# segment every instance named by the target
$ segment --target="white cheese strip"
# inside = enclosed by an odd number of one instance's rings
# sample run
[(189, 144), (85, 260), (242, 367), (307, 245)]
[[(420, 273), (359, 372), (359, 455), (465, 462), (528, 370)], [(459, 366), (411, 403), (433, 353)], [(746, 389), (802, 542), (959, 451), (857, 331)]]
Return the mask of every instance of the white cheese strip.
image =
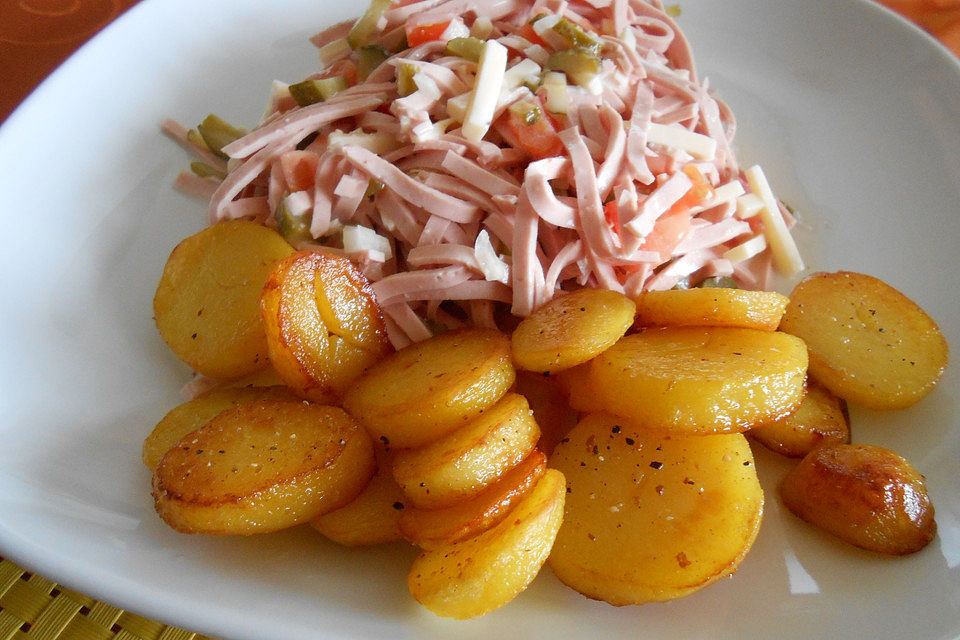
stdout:
[(476, 19), (471, 27), (471, 35), (481, 40), (485, 40), (490, 37), (493, 29), (492, 21), (488, 18), (484, 17), (478, 17)]
[(746, 219), (752, 217), (759, 213), (763, 206), (763, 202), (761, 198), (753, 193), (749, 193), (741, 196), (737, 198), (737, 209), (736, 214), (739, 219)]
[(448, 99), (446, 106), (447, 112), (450, 118), (458, 122), (465, 122), (468, 109), (474, 92), (470, 91)]
[(742, 185), (737, 179), (719, 186), (714, 189), (714, 197), (702, 204), (691, 208), (690, 214), (695, 215), (709, 209), (732, 201), (744, 193), (744, 189)]
[(680, 149), (689, 153), (696, 158), (703, 160), (713, 160), (716, 153), (716, 140), (707, 136), (693, 132), (678, 126), (663, 125), (658, 123), (651, 123), (647, 131), (647, 144), (658, 144), (669, 147)]
[(392, 246), (389, 240), (367, 227), (355, 225), (345, 225), (342, 231), (343, 247), (345, 251), (350, 252), (369, 251), (372, 259), (377, 254), (383, 255), (385, 259), (390, 259), (393, 255)]
[(325, 65), (329, 65), (333, 62), (345, 57), (353, 51), (346, 38), (340, 38), (330, 42), (319, 49), (318, 52), (321, 62)]
[(345, 133), (338, 129), (331, 133), (328, 138), (328, 149), (337, 149), (349, 145), (358, 145), (380, 156), (395, 150), (400, 146), (397, 136), (385, 132), (367, 133), (358, 129), (352, 132)]
[(727, 260), (734, 264), (744, 261), (757, 255), (767, 248), (767, 243), (765, 237), (761, 234), (757, 234), (739, 245), (730, 249), (722, 254), (722, 258)]
[(541, 66), (531, 59), (524, 59), (505, 71), (502, 83), (502, 87), (501, 91), (506, 91), (514, 89), (524, 83), (528, 78), (535, 82), (539, 81), (539, 75), (541, 71)]
[(465, 138), (474, 142), (481, 140), (491, 125), (505, 75), (508, 52), (504, 46), (494, 40), (487, 40), (480, 59), (478, 72), (473, 91), (462, 128), (462, 133)]
[(746, 170), (745, 175), (752, 191), (760, 197), (764, 204), (763, 208), (759, 214), (764, 224), (764, 234), (773, 254), (774, 263), (778, 270), (787, 275), (791, 275), (803, 270), (805, 266), (794, 241), (781, 214), (778, 203), (762, 170), (757, 164)]
[(312, 194), (306, 191), (298, 191), (288, 194), (284, 199), (284, 205), (290, 215), (297, 217), (303, 216), (312, 209), (313, 203)]

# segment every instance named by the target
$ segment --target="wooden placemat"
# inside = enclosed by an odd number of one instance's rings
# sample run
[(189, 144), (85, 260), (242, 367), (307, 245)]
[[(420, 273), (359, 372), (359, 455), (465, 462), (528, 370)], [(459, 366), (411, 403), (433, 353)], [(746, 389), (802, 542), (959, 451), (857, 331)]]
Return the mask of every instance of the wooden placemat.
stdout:
[(160, 623), (98, 601), (66, 588), (35, 574), (28, 572), (9, 560), (0, 557), (0, 640), (214, 640), (211, 638)]

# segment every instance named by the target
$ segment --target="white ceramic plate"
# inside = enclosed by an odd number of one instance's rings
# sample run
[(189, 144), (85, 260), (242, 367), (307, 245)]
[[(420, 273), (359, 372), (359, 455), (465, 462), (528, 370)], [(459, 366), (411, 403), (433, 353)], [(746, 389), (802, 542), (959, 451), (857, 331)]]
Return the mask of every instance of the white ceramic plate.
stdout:
[[(924, 551), (904, 559), (890, 559), (856, 551), (785, 514), (770, 490), (790, 464), (760, 450), (756, 455), (768, 493), (767, 516), (754, 549), (735, 577), (677, 602), (618, 609), (582, 598), (544, 571), (532, 587), (508, 606), (482, 619), (463, 623), (440, 620), (413, 603), (404, 586), (413, 551), (401, 545), (354, 551), (337, 548), (305, 528), (246, 540), (180, 536), (162, 525), (152, 511), (147, 472), (139, 462), (140, 442), (159, 418), (175, 404), (188, 371), (167, 352), (151, 322), (151, 297), (163, 263), (174, 243), (203, 226), (202, 207), (169, 188), (187, 157), (158, 133), (164, 116), (195, 124), (210, 110), (238, 122), (256, 122), (271, 79), (298, 80), (312, 70), (317, 56), (305, 39), (317, 28), (357, 13), (362, 4), (317, 0), (163, 0), (145, 0), (85, 47), (29, 98), (0, 131), (0, 186), (4, 240), (0, 264), (0, 336), (0, 553), (51, 579), (151, 617), (229, 639), (636, 636), (668, 638), (822, 637), (931, 639), (960, 637), (960, 369), (955, 364), (934, 394), (910, 410), (887, 415), (853, 412), (854, 439), (893, 447), (925, 473), (937, 510), (939, 536)], [(954, 349), (960, 345), (960, 272), (955, 262), (960, 234), (960, 64), (927, 36), (866, 1), (683, 0), (681, 22), (695, 46), (699, 67), (740, 117), (740, 159), (763, 164), (781, 196), (801, 212), (809, 237), (806, 253), (813, 268), (859, 270), (881, 277), (911, 295), (939, 321)]]

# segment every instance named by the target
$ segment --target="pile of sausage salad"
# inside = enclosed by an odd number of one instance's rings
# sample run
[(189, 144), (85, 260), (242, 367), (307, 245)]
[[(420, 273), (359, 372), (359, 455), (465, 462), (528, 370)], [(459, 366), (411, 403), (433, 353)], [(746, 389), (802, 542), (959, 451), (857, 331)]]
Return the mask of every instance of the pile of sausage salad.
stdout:
[[(504, 606), (525, 589), (546, 563), (562, 582), (589, 597), (622, 606), (683, 597), (735, 572), (759, 533), (765, 500), (778, 499), (801, 519), (878, 555), (917, 553), (936, 536), (934, 513), (922, 475), (894, 451), (851, 440), (847, 401), (875, 409), (903, 409), (932, 391), (947, 365), (947, 345), (935, 322), (906, 296), (876, 278), (852, 272), (808, 274), (793, 238), (794, 216), (776, 197), (760, 166), (741, 167), (733, 151), (734, 115), (699, 76), (673, 10), (654, 0), (373, 0), (363, 15), (314, 35), (322, 65), (310, 77), (273, 82), (263, 120), (248, 130), (210, 114), (193, 129), (167, 120), (162, 129), (195, 157), (175, 185), (207, 202), (208, 227), (173, 248), (153, 299), (157, 327), (174, 354), (196, 372), (184, 389), (186, 402), (165, 415), (143, 444), (157, 512), (175, 530), (190, 534), (251, 535), (307, 524), (337, 543), (354, 547), (404, 540), (421, 548), (406, 585), (415, 599), (440, 617), (472, 618)], [(773, 497), (763, 495), (749, 439), (798, 460)], [(801, 280), (789, 297), (768, 290), (775, 272)]]

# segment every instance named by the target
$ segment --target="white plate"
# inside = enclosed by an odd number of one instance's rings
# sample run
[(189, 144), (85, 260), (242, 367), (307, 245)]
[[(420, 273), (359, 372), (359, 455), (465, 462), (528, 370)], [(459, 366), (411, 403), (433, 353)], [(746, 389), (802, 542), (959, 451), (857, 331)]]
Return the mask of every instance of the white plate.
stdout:
[[(230, 639), (634, 636), (676, 638), (818, 637), (931, 639), (960, 637), (960, 422), (957, 405), (960, 370), (955, 364), (934, 394), (910, 410), (887, 415), (853, 412), (855, 440), (894, 447), (926, 474), (937, 511), (939, 537), (922, 552), (903, 559), (882, 558), (842, 545), (783, 512), (771, 488), (790, 463), (759, 450), (758, 461), (768, 493), (767, 515), (755, 548), (734, 578), (672, 603), (618, 609), (583, 598), (560, 585), (548, 569), (512, 604), (480, 620), (458, 623), (438, 619), (415, 604), (405, 589), (405, 574), (414, 553), (401, 545), (354, 551), (337, 548), (306, 529), (247, 539), (216, 539), (176, 535), (153, 514), (146, 471), (139, 462), (140, 441), (174, 404), (189, 372), (166, 351), (151, 321), (151, 297), (164, 260), (176, 241), (203, 226), (202, 206), (173, 192), (169, 184), (187, 159), (157, 128), (166, 115), (194, 124), (211, 110), (237, 122), (255, 122), (271, 79), (298, 80), (312, 69), (317, 56), (305, 39), (317, 28), (358, 12), (367, 1), (146, 0), (102, 33), (43, 84), (0, 130), (0, 178), (5, 246), (0, 258), (3, 350), (0, 354), (0, 553), (54, 580), (139, 613), (216, 636)], [(740, 121), (740, 157), (762, 163), (780, 195), (800, 211), (813, 237), (806, 255), (814, 268), (859, 270), (879, 276), (908, 293), (938, 319), (953, 347), (960, 345), (960, 279), (955, 261), (960, 228), (960, 64), (921, 32), (866, 1), (684, 0), (681, 22), (691, 37), (701, 70), (732, 106)]]

